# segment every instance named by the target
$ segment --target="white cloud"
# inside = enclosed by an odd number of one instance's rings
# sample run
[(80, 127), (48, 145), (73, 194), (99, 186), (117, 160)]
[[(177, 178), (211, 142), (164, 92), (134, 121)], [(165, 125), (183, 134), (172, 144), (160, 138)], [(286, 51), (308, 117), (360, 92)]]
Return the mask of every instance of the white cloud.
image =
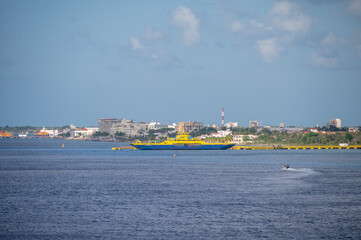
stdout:
[(361, 16), (361, 0), (351, 0), (349, 5), (348, 9), (350, 13), (357, 16)]
[(144, 46), (140, 43), (139, 39), (133, 36), (130, 38), (130, 39), (132, 47), (133, 50), (142, 49), (144, 49)]
[(231, 25), (231, 30), (234, 32), (238, 32), (243, 30), (244, 26), (237, 20), (238, 21), (234, 21)]
[(311, 18), (307, 15), (301, 12), (297, 4), (285, 1), (280, 2), (276, 2), (271, 10), (269, 15), (273, 24), (278, 27), (288, 32), (293, 33), (304, 33), (308, 32), (311, 26)]
[(272, 30), (272, 27), (268, 26), (265, 25), (265, 24), (257, 22), (257, 21), (252, 20), (251, 23), (253, 27), (256, 27), (263, 30)]
[(284, 48), (280, 46), (277, 39), (275, 38), (270, 38), (266, 39), (257, 41), (257, 49), (261, 54), (265, 62), (271, 62), (277, 59), (281, 54), (284, 50)]
[(312, 56), (312, 62), (313, 62), (315, 66), (327, 68), (334, 68), (338, 67), (338, 59), (335, 57), (327, 57), (321, 56), (321, 55), (317, 53), (313, 53)]
[(199, 21), (196, 17), (192, 12), (191, 9), (180, 5), (173, 13), (173, 17), (172, 21), (172, 25), (184, 28), (184, 31), (182, 37), (183, 42), (185, 46), (191, 46), (198, 42), (200, 38), (198, 31), (198, 27)]
[(347, 42), (346, 41), (344, 38), (340, 37), (336, 37), (333, 33), (334, 32), (331, 32), (326, 36), (325, 37), (321, 42), (322, 45), (325, 46), (342, 45), (343, 45)]
[(152, 26), (148, 26), (146, 29), (145, 35), (146, 33), (146, 38), (149, 40), (156, 40), (162, 37), (162, 34), (158, 31), (155, 30)]

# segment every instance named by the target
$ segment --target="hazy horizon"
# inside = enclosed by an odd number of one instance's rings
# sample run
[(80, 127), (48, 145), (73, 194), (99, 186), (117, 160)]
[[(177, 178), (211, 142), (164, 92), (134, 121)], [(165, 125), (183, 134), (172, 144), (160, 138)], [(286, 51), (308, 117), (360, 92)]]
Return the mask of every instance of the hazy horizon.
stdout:
[(0, 126), (60, 126), (73, 124), (77, 126), (97, 126), (97, 118), (123, 118), (146, 122), (155, 121), (167, 124), (184, 121), (198, 121), (206, 124), (221, 124), (221, 108), (225, 107), (225, 121), (239, 122), (240, 126), (248, 126), (249, 120), (257, 120), (264, 125), (308, 126), (324, 125), (331, 119), (340, 118), (343, 126), (361, 126), (361, 0), (329, 1), (164, 1), (88, 1), (82, 0), (68, 1), (2, 0), (0, 4), (0, 81), (1, 85), (0, 104)]

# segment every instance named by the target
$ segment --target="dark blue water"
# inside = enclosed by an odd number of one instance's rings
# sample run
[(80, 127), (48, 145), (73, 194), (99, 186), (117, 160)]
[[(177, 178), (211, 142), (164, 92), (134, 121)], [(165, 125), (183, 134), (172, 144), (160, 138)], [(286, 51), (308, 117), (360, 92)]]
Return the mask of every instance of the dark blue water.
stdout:
[[(361, 239), (361, 150), (317, 150), (239, 151), (234, 150), (220, 151), (144, 151), (134, 150), (112, 151), (111, 148), (121, 145), (116, 143), (69, 141), (45, 139), (0, 139), (0, 239), (323, 239)], [(290, 170), (281, 170), (283, 164), (290, 164)], [(60, 147), (64, 142), (65, 148)]]

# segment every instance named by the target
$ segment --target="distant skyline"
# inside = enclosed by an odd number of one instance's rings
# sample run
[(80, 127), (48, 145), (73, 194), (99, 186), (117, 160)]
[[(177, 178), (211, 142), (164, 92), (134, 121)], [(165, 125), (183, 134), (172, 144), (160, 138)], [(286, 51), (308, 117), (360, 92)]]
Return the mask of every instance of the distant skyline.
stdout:
[(308, 126), (323, 125), (331, 119), (340, 118), (343, 126), (361, 126), (361, 0), (275, 1), (125, 1), (67, 0), (63, 1), (27, 0), (1, 0), (0, 5), (0, 110), (0, 126), (10, 125), (55, 126), (65, 125), (96, 126), (98, 118), (127, 118), (136, 121), (170, 123), (182, 121), (198, 121), (207, 124), (221, 124), (221, 108), (225, 108), (225, 121), (239, 122), (240, 126), (248, 126), (248, 120), (259, 120), (264, 125)]

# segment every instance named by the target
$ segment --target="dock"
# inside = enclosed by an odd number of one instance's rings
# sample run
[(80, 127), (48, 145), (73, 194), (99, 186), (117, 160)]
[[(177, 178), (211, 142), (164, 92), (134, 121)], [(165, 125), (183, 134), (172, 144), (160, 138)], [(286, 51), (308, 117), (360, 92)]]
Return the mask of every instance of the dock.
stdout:
[(307, 146), (299, 145), (297, 146), (235, 146), (230, 149), (235, 150), (313, 150), (332, 149), (361, 149), (361, 145), (351, 145), (347, 146), (331, 145), (327, 145)]

